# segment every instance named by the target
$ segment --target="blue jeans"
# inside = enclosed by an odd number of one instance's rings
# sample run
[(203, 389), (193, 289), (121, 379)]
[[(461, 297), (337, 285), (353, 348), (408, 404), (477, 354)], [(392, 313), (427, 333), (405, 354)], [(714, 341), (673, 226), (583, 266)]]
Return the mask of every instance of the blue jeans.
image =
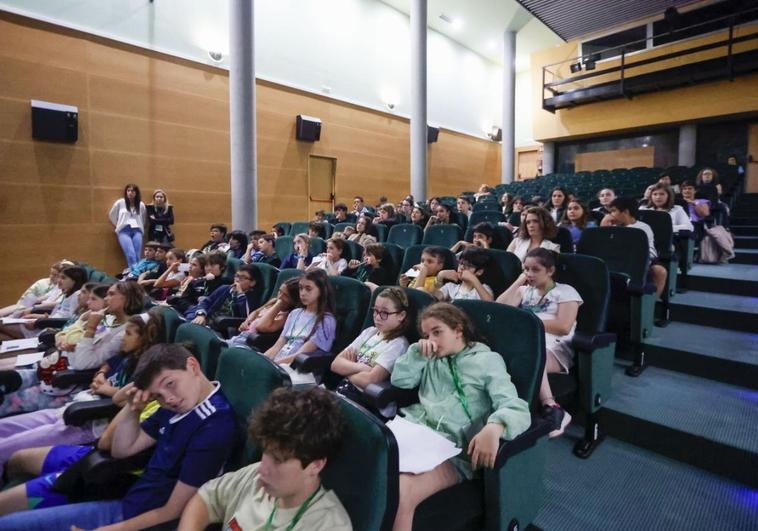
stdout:
[(14, 513), (0, 518), (0, 531), (69, 531), (72, 524), (82, 529), (89, 530), (123, 521), (121, 500), (111, 500), (109, 501), (98, 501), (72, 504)]
[(118, 234), (118, 239), (127, 261), (127, 267), (131, 267), (139, 261), (141, 252), (143, 235), (142, 231), (129, 226), (122, 229)]

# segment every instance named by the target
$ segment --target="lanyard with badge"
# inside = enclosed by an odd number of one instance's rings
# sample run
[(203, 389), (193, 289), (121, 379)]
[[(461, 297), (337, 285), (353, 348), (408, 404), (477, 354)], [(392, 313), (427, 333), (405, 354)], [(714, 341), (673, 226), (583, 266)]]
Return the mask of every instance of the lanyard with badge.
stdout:
[(536, 290), (534, 287), (530, 286), (526, 300), (528, 302), (520, 304), (520, 308), (531, 312), (535, 314), (545, 312), (550, 301), (546, 301), (546, 298), (551, 291), (555, 288), (555, 284), (553, 281), (552, 287), (548, 288), (542, 297), (535, 303), (530, 303), (534, 298)]
[(365, 364), (372, 365), (374, 360), (379, 354), (375, 352), (372, 354), (374, 355), (370, 354), (372, 350), (384, 340), (383, 336), (381, 332), (377, 332), (378, 339), (372, 344), (369, 344), (371, 340), (374, 336), (369, 337), (358, 349), (358, 359), (363, 358), (367, 360)]
[(313, 317), (313, 319), (307, 319), (305, 325), (297, 332), (297, 325), (300, 320), (300, 317), (306, 314), (306, 312), (302, 310), (296, 317), (292, 327), (292, 333), (286, 336), (287, 343), (282, 350), (288, 350), (292, 348), (292, 344), (304, 335), (306, 331), (314, 324), (316, 320), (316, 316)]
[[(300, 507), (290, 523), (286, 528), (287, 531), (292, 531), (309, 507), (311, 503), (321, 489), (321, 484), (305, 501)], [(274, 507), (267, 520), (264, 526), (264, 531), (269, 531), (273, 529), (273, 522), (277, 509), (276, 501), (275, 500)]]

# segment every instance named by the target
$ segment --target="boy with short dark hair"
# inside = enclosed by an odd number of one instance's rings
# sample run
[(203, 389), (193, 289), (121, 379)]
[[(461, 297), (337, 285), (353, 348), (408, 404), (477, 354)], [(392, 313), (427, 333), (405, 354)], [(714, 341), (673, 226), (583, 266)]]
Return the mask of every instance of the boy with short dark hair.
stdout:
[(270, 235), (262, 235), (258, 241), (258, 251), (253, 254), (252, 258), (252, 262), (257, 263), (265, 263), (278, 268), (281, 266), (281, 260), (276, 253), (275, 246), (276, 239)]
[[(121, 280), (135, 280), (145, 273), (157, 272), (160, 266), (160, 262), (156, 258), (157, 251), (161, 246), (160, 242), (150, 241), (145, 244), (143, 252), (144, 258), (135, 264), (131, 266)], [(164, 254), (164, 261), (165, 259), (165, 252)]]
[(347, 222), (347, 217), (348, 209), (346, 205), (342, 203), (335, 204), (334, 211), (333, 222), (336, 223)]
[(201, 252), (206, 253), (217, 250), (226, 252), (226, 243), (225, 238), (228, 230), (225, 224), (211, 224), (210, 231), (210, 240), (201, 247)]
[(201, 487), (185, 508), (179, 527), (179, 531), (202, 530), (212, 523), (222, 523), (225, 529), (237, 530), (256, 529), (299, 529), (313, 531), (352, 530), (350, 518), (336, 495), (321, 485), (320, 474), (329, 461), (337, 455), (344, 430), (344, 422), (337, 400), (328, 392), (317, 387), (305, 391), (279, 389), (273, 392), (260, 408), (253, 413), (249, 431), (251, 438), (262, 451), (261, 461), (211, 481)]
[[(176, 520), (201, 485), (218, 475), (230, 454), (240, 441), (234, 411), (220, 389), (218, 382), (209, 381), (202, 372), (198, 360), (185, 348), (177, 344), (159, 344), (148, 349), (141, 357), (135, 372), (134, 387), (129, 390), (129, 403), (118, 413), (111, 453), (116, 458), (126, 458), (155, 446), (152, 456), (143, 472), (122, 500), (114, 500), (79, 503), (15, 513), (0, 519), (0, 530), (35, 530), (60, 529), (62, 524), (73, 529), (140, 530)], [(138, 416), (147, 403), (154, 399), (162, 406), (152, 416), (140, 424)]]
[(188, 319), (192, 319), (193, 324), (206, 325), (215, 315), (246, 318), (256, 303), (254, 299), (253, 289), (261, 284), (262, 278), (260, 271), (254, 264), (244, 264), (236, 272), (233, 285), (222, 285), (216, 288), (209, 296), (205, 298), (197, 305), (189, 310), (184, 316)]

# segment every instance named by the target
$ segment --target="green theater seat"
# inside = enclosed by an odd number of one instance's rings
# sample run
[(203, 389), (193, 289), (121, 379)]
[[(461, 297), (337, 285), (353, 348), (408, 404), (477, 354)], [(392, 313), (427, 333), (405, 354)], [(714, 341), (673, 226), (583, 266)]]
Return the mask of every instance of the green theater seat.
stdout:
[(395, 244), (403, 248), (407, 248), (420, 243), (423, 237), (423, 229), (417, 225), (411, 224), (399, 224), (391, 227), (387, 236), (386, 242)]
[(455, 224), (439, 224), (430, 226), (424, 231), (424, 235), (421, 243), (428, 245), (432, 245), (449, 248), (462, 239), (463, 235), (461, 227)]
[(215, 333), (206, 327), (191, 323), (184, 323), (178, 327), (175, 337), (175, 342), (180, 343), (186, 342), (191, 343), (198, 358), (203, 371), (207, 376), (212, 377), (216, 374), (218, 360), (223, 344), (223, 343)]

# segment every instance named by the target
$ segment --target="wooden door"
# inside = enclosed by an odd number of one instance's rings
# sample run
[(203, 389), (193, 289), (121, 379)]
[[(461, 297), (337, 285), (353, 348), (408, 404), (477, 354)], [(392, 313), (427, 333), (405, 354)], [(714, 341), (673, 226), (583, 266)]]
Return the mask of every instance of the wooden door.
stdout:
[(746, 167), (746, 192), (751, 193), (758, 193), (758, 123), (749, 124), (748, 137), (748, 145)]
[(334, 187), (336, 172), (336, 158), (314, 155), (309, 155), (308, 168), (308, 210), (306, 219), (311, 219), (315, 211), (322, 210), (329, 212), (333, 210), (334, 192)]
[(538, 171), (539, 147), (531, 147), (527, 148), (516, 148), (516, 171), (515, 180), (519, 181), (527, 179), (532, 179), (538, 175)]

